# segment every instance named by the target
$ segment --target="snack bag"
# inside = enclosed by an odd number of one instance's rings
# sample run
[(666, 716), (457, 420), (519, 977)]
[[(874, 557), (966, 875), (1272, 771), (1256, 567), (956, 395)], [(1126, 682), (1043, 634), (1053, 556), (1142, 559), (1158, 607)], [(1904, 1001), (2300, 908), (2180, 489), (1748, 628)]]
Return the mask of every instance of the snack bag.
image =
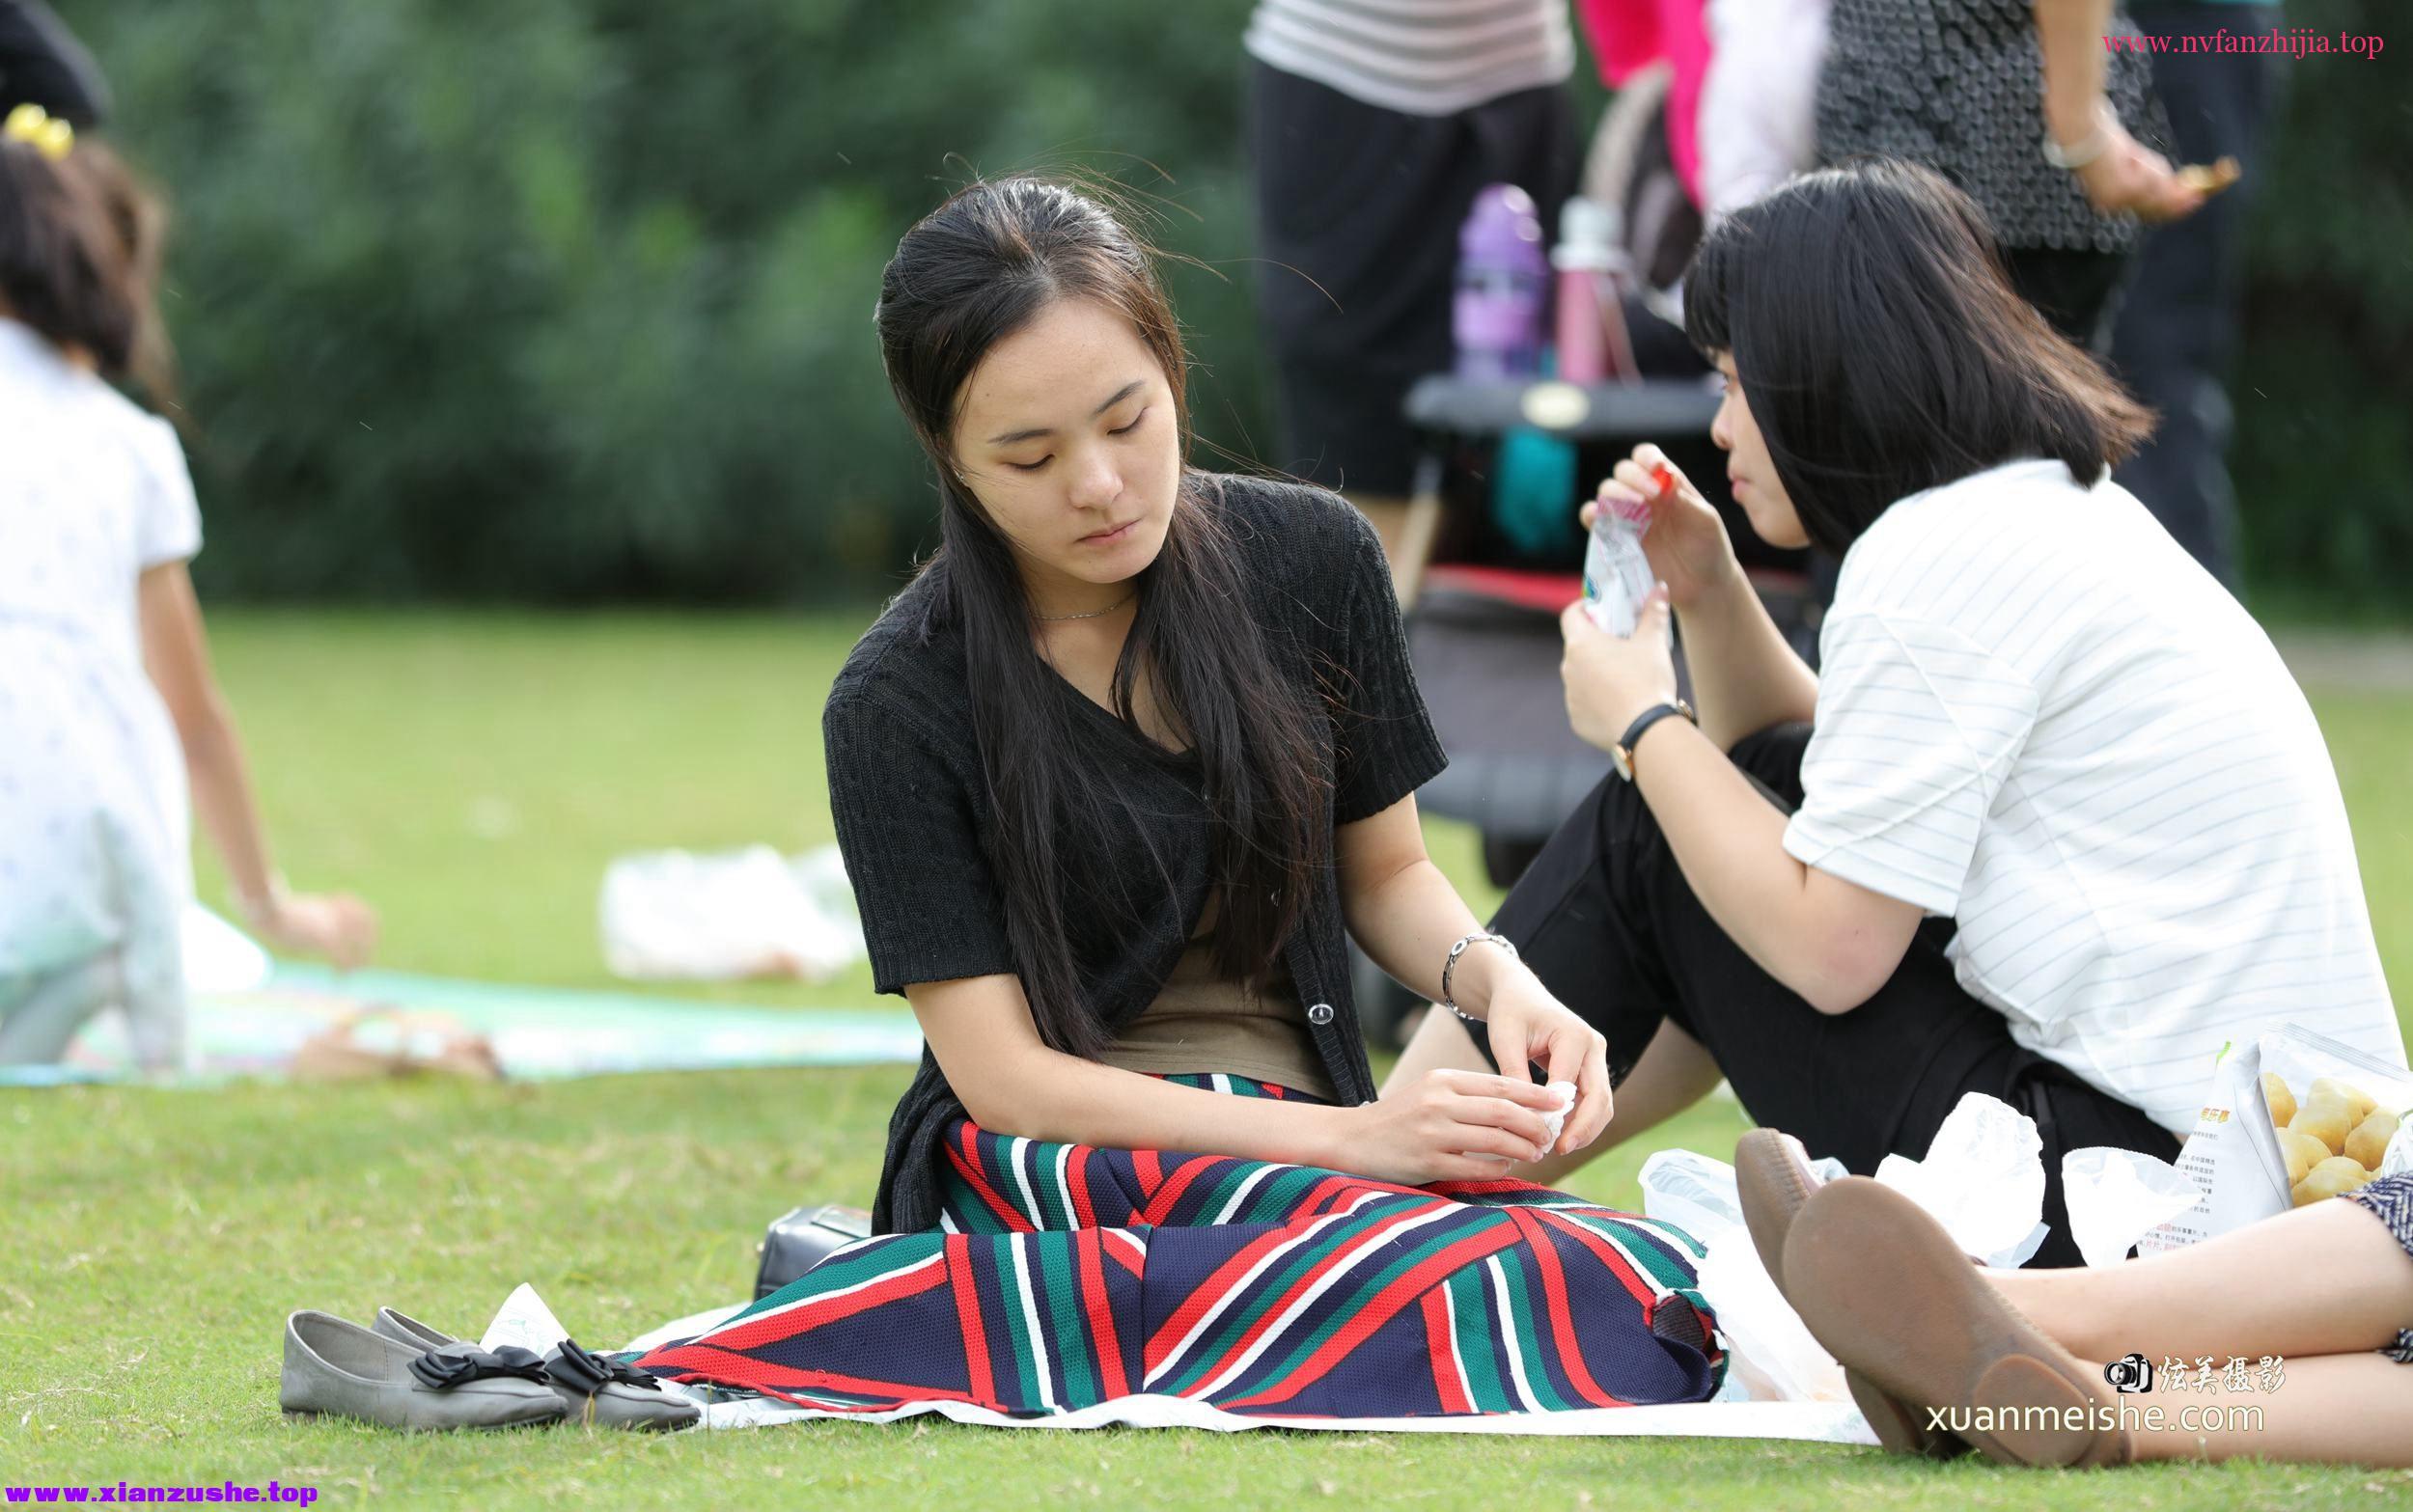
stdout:
[[(1641, 543), (1651, 522), (1649, 504), (1613, 504), (1603, 500), (1596, 510), (1583, 567), (1583, 591), (1587, 613), (1601, 629), (1622, 638), (1630, 638), (1636, 628), (1642, 605), (1656, 581)], [(1663, 463), (1652, 469), (1652, 480), (1663, 496), (1674, 487), (1673, 474)]]
[(2196, 1207), (2147, 1234), (2138, 1246), (2140, 1254), (2177, 1249), (2368, 1183), (2381, 1169), (2387, 1149), (2413, 1107), (2413, 1072), (2292, 1025), (2223, 1054), (2195, 1129), (2177, 1163), (2205, 1195)]
[(2413, 1073), (2306, 1031), (2291, 1030), (2265, 1038), (2259, 1091), (2265, 1117), (2255, 1124), (2257, 1147), (2270, 1175), (2286, 1183), (2291, 1206), (2300, 1206), (2366, 1185), (2380, 1171), (2390, 1144), (2413, 1110)]

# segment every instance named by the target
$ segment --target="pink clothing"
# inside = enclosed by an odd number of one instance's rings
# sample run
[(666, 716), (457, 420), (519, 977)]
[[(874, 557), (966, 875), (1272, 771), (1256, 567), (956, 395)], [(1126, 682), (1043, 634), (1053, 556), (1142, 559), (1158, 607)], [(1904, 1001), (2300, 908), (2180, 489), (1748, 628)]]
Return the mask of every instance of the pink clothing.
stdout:
[(1699, 103), (1711, 51), (1705, 15), (1706, 0), (1577, 0), (1577, 12), (1605, 82), (1614, 89), (1653, 63), (1668, 62), (1673, 71), (1667, 112), (1671, 154), (1680, 179), (1697, 205), (1702, 203), (1698, 120)]

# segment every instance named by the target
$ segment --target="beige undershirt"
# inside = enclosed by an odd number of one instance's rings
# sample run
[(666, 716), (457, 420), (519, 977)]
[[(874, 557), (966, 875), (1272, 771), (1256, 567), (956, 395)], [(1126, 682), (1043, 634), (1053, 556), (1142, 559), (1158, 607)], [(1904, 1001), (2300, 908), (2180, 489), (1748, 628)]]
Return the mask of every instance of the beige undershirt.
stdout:
[(1156, 998), (1099, 1058), (1104, 1063), (1127, 1070), (1156, 1074), (1224, 1073), (1267, 1082), (1330, 1102), (1339, 1101), (1311, 1037), (1301, 1003), (1286, 973), (1262, 996), (1249, 992), (1242, 983), (1218, 977), (1212, 960), (1214, 904), (1209, 902), (1200, 934), (1194, 936)]

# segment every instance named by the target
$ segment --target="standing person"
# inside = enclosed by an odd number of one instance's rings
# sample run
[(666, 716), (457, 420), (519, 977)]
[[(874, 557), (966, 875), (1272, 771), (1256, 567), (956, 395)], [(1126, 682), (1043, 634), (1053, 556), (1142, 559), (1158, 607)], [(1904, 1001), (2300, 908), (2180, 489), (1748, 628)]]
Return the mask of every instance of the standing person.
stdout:
[(2169, 163), (2138, 139), (2158, 134), (2148, 60), (2133, 50), (2107, 50), (2105, 33), (2131, 30), (2106, 0), (1833, 0), (1828, 56), (1817, 96), (1818, 151), (1830, 165), (1868, 155), (1907, 159), (1936, 169), (1976, 201), (1995, 231), (2014, 287), (2066, 337), (2098, 355), (2109, 344), (2109, 314), (2137, 241), (2139, 222), (2176, 219), (2195, 210), (2203, 197), (2177, 180)]
[(0, 131), (0, 1063), (55, 1061), (86, 1020), (111, 1004), (125, 1009), (137, 1060), (146, 1069), (176, 1069), (186, 1058), (180, 919), (191, 893), (187, 787), (223, 860), (247, 921), (272, 945), (358, 965), (373, 946), (375, 917), (358, 899), (289, 893), (271, 865), (235, 725), (209, 668), (206, 635), (185, 564), (200, 549), (200, 522), (182, 452), (170, 424), (134, 406), (110, 382), (137, 383), (158, 403), (170, 399), (154, 299), (156, 209), (107, 150), (26, 105)]
[[(2106, 473), (2148, 428), (2145, 413), (2009, 286), (1975, 205), (1930, 170), (1882, 161), (1807, 175), (1719, 224), (1686, 277), (1688, 331), (1730, 384), (1713, 430), (1753, 530), (1774, 544), (1817, 543), (1843, 561), (1816, 675), (1790, 651), (1742, 577), (1718, 514), (1648, 446), (1619, 467), (1602, 499), (1651, 509), (1645, 548), (1664, 585), (1630, 641), (1608, 636), (1570, 607), (1564, 675), (1573, 728), (1620, 765), (1550, 841), (1494, 918), (1550, 988), (1605, 1033), (1626, 1078), (1602, 1145), (1639, 1134), (1730, 1080), (1747, 1113), (1866, 1174), (1890, 1152), (1920, 1156), (1964, 1093), (1984, 1092), (2036, 1119), (2046, 1175), (2044, 1265), (2077, 1263), (2060, 1190), (2063, 1153), (2103, 1143), (2173, 1158), (2224, 1045), (2289, 1019), (2401, 1066), (2403, 1042), (2377, 953), (2345, 811), (2317, 722), (2263, 631)], [(1482, 1063), (1474, 1043), (1430, 1014), (1395, 1075)], [(1666, 633), (1671, 616), (1683, 629), (1699, 724), (1677, 705)]]
[[(2281, 57), (2243, 50), (2183, 52), (2176, 44), (2150, 52), (2152, 71), (2179, 155), (2196, 163), (2233, 156), (2244, 171), (2238, 184), (2185, 220), (2149, 230), (2138, 255), (2136, 273), (2117, 317), (2111, 355), (2133, 390), (2162, 417), (2156, 432), (2120, 471), (2118, 480), (2140, 497), (2186, 549), (2228, 586), (2236, 587), (2235, 501), (2226, 463), (2233, 413), (2224, 383), (2235, 347), (2246, 222), (2281, 85)], [(2138, 26), (2147, 35), (2177, 38), (2273, 33), (2283, 22), (2281, 7), (2249, 0), (2142, 0), (2131, 8)]]
[[(942, 1398), (1019, 1413), (1057, 1413), (1145, 1390), (1243, 1411), (1372, 1416), (1702, 1400), (1720, 1367), (1691, 1277), (1696, 1249), (1669, 1228), (1500, 1177), (1508, 1161), (1585, 1145), (1610, 1116), (1602, 1041), (1484, 932), (1424, 850), (1412, 794), (1443, 762), (1414, 685), (1385, 558), (1363, 517), (1323, 489), (1192, 470), (1179, 330), (1146, 251), (1096, 200), (1046, 180), (1012, 179), (965, 188), (906, 234), (884, 275), (877, 315), (888, 377), (939, 479), (943, 547), (856, 646), (823, 715), (833, 811), (878, 988), (910, 1002), (929, 1050), (892, 1119), (871, 1240), (840, 1251), (741, 1316), (638, 1361), (643, 1369), (861, 1411)], [(1350, 995), (1343, 942), (1351, 935), (1401, 979), (1457, 999), (1513, 1068), (1537, 1059), (1576, 1091), (1563, 1130), (1546, 1118), (1559, 1100), (1528, 1076), (1442, 1071), (1377, 1101)]]
[(1404, 583), (1425, 547), (1406, 539), (1416, 437), (1401, 409), (1411, 384), (1453, 364), (1452, 301), (1461, 223), (1484, 185), (1513, 182), (1536, 200), (1548, 244), (1554, 244), (1559, 208), (1577, 184), (1582, 151), (1565, 84), (1575, 60), (1566, 0), (1259, 0), (1244, 39), (1254, 64), (1248, 93), (1250, 155), (1256, 172), (1260, 260), (1256, 288), (1264, 345), (1273, 360), (1280, 465), (1299, 478), (1340, 490), (1371, 519)]

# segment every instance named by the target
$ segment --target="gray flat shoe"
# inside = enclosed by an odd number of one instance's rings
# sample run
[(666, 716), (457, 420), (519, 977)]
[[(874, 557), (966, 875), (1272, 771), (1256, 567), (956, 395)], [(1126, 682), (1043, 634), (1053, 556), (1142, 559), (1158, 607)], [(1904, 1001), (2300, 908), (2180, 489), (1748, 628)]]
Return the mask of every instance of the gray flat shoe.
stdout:
[[(700, 1420), (698, 1404), (662, 1390), (649, 1374), (593, 1355), (567, 1339), (560, 1348), (543, 1359), (554, 1390), (570, 1418), (595, 1426), (644, 1431), (681, 1429)], [(373, 1329), (383, 1337), (422, 1350), (437, 1350), (462, 1342), (389, 1306), (378, 1309)]]
[(399, 1342), (323, 1311), (302, 1309), (288, 1316), (278, 1401), (287, 1414), (341, 1416), (405, 1430), (493, 1428), (555, 1422), (567, 1414), (566, 1404), (551, 1387), (508, 1368), (513, 1362), (468, 1348), (428, 1364), (426, 1346)]

